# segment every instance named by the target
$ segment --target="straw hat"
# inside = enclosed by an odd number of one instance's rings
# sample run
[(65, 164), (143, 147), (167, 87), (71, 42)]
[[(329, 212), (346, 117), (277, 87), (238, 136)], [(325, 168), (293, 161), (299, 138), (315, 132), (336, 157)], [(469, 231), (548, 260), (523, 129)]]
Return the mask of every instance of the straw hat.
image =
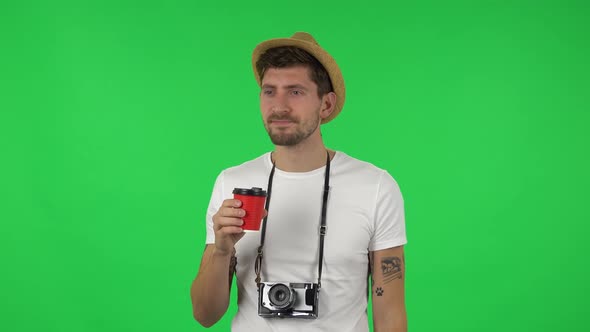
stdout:
[(331, 55), (325, 51), (309, 33), (301, 32), (297, 32), (289, 38), (285, 38), (271, 39), (263, 42), (257, 45), (253, 52), (252, 59), (252, 64), (257, 82), (261, 87), (261, 80), (256, 68), (256, 63), (262, 54), (269, 49), (277, 47), (290, 46), (294, 46), (302, 49), (306, 51), (316, 58), (325, 68), (331, 80), (332, 86), (336, 95), (336, 104), (333, 112), (326, 118), (322, 120), (322, 123), (327, 123), (336, 117), (342, 109), (345, 99), (345, 87), (342, 74), (337, 64)]

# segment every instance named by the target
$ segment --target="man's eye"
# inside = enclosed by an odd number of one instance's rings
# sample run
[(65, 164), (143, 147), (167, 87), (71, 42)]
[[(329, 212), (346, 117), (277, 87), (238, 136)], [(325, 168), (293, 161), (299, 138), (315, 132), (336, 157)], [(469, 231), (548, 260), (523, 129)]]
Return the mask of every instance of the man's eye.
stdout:
[(265, 95), (270, 95), (272, 94), (272, 90), (264, 90), (261, 92)]
[(291, 93), (294, 95), (302, 95), (302, 91), (298, 90), (293, 90)]

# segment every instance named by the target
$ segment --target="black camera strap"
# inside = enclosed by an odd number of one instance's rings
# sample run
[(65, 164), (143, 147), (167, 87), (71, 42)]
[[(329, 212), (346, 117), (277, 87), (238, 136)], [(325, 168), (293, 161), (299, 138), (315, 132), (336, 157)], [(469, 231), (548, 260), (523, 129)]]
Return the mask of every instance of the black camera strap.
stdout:
[[(321, 288), (321, 281), (323, 261), (324, 238), (327, 232), (326, 220), (327, 212), (327, 202), (329, 194), (330, 162), (331, 164), (329, 152), (327, 150), (327, 158), (324, 178), (325, 178), (322, 201), (321, 222), (319, 230), (319, 252), (318, 275), (318, 288)], [(256, 277), (255, 281), (258, 287), (260, 286), (262, 261), (263, 257), (263, 251), (266, 229), (268, 214), (267, 212), (262, 224), (260, 244), (255, 263), (255, 269)], [(272, 184), (276, 166), (275, 162), (273, 160), (273, 166), (269, 175), (265, 208), (268, 213), (271, 198)]]

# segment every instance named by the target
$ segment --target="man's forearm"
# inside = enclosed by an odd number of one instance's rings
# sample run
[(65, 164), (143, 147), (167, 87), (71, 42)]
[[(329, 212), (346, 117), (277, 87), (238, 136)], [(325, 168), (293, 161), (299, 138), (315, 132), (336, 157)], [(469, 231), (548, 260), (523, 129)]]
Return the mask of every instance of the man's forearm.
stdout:
[(220, 253), (213, 247), (206, 249), (203, 262), (198, 274), (191, 287), (191, 297), (192, 301), (194, 318), (201, 324), (206, 327), (212, 326), (220, 319), (227, 310), (229, 302), (230, 290), (231, 283), (230, 266), (232, 254)]
[(375, 332), (407, 332), (407, 319), (405, 305), (404, 285), (405, 277), (405, 261), (403, 253), (403, 246), (391, 248), (373, 252), (369, 255), (370, 263), (372, 284), (373, 324)]
[(374, 332), (407, 332), (407, 321), (406, 312), (403, 308), (399, 310), (391, 311), (386, 315), (379, 320), (374, 318)]

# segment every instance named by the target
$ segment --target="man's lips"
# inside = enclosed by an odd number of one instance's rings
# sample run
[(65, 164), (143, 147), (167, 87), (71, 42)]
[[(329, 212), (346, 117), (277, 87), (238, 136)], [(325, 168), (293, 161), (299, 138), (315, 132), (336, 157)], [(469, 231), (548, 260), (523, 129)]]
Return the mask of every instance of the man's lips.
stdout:
[(294, 121), (285, 119), (281, 119), (281, 120), (276, 119), (274, 120), (270, 120), (270, 123), (275, 125), (284, 126), (289, 125), (293, 123), (294, 123)]

